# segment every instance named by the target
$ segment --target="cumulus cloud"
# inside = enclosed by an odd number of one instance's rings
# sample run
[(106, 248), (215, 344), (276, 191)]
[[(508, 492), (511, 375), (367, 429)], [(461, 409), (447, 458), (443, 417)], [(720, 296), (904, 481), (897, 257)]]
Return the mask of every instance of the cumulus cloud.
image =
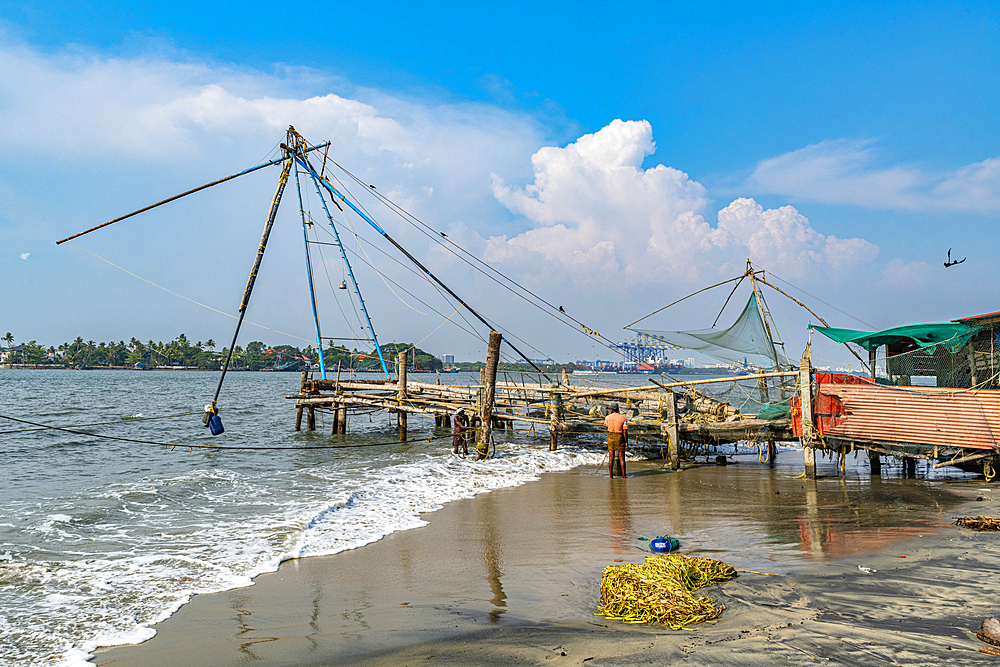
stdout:
[(992, 158), (951, 171), (934, 172), (908, 165), (878, 166), (878, 156), (871, 141), (838, 139), (825, 141), (761, 161), (747, 181), (746, 186), (753, 191), (830, 204), (846, 204), (878, 209), (941, 210), (988, 212), (1000, 210), (1000, 158)]
[(643, 169), (643, 161), (656, 150), (649, 122), (615, 120), (600, 131), (584, 136), (564, 148), (546, 146), (532, 156), (534, 181), (519, 189), (494, 175), (493, 192), (500, 202), (529, 221), (531, 228), (512, 237), (496, 236), (487, 240), (486, 259), (512, 265), (539, 276), (556, 266), (578, 285), (590, 287), (616, 280), (631, 286), (671, 278), (692, 282), (743, 255), (792, 277), (820, 267), (833, 273), (874, 258), (879, 248), (862, 239), (826, 236), (812, 228), (808, 220), (791, 206), (767, 211), (752, 199), (737, 199), (718, 213), (718, 224), (713, 227), (705, 218), (709, 204), (705, 188), (682, 171), (661, 165)]
[(20, 254), (20, 258), (23, 260), (27, 260), (31, 253), (25, 252), (27, 253), (22, 253)]

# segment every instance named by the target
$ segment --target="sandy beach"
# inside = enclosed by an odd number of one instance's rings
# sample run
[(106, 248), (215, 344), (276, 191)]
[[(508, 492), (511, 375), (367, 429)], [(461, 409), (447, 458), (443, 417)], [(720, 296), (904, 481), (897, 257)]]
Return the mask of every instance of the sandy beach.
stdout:
[[(660, 468), (660, 461), (631, 464), (629, 480), (608, 480), (606, 467), (547, 473), (534, 482), (451, 503), (425, 517), (430, 525), (395, 533), (371, 545), (334, 555), (287, 561), (276, 573), (259, 576), (252, 587), (196, 597), (156, 628), (157, 636), (141, 645), (100, 649), (93, 661), (100, 665), (482, 665), (787, 664), (987, 664), (1000, 658), (981, 653), (974, 632), (984, 617), (1000, 613), (994, 594), (1000, 535), (951, 526), (955, 515), (1000, 514), (1000, 503), (982, 480), (929, 481), (850, 474), (845, 480), (832, 475), (813, 482), (795, 477), (802, 465), (799, 452), (783, 452), (773, 469), (749, 459), (731, 466), (698, 465), (675, 473)], [(727, 605), (721, 619), (682, 631), (610, 621), (595, 615), (601, 573), (608, 564), (642, 561), (649, 553), (641, 537), (678, 536), (684, 554), (718, 558), (750, 573), (700, 592)]]

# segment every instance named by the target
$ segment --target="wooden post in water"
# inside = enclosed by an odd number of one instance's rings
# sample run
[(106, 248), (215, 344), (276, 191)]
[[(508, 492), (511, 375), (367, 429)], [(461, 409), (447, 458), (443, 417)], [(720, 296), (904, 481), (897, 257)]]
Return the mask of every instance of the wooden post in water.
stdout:
[(800, 361), (799, 380), (799, 385), (801, 401), (802, 436), (800, 440), (803, 448), (805, 475), (807, 479), (816, 479), (815, 449), (812, 447), (813, 437), (812, 382), (811, 362), (808, 355)]
[(480, 427), (479, 442), (483, 444), (488, 453), (491, 434), (495, 396), (496, 374), (498, 365), (500, 348), (503, 338), (500, 332), (491, 331), (489, 340), (486, 364), (482, 378), (483, 390), (480, 417)]
[[(301, 374), (299, 395), (305, 393), (306, 384), (308, 377), (308, 370), (303, 370)], [(303, 413), (303, 406), (299, 405), (297, 408), (297, 412), (295, 426), (295, 431), (300, 431)]]
[(347, 434), (347, 409), (346, 405), (341, 404), (337, 411), (337, 419), (339, 427), (338, 434)]
[[(398, 353), (397, 357), (398, 371), (397, 369), (398, 381), (398, 392), (397, 399), (400, 404), (406, 402), (407, 366), (407, 351), (405, 350)], [(403, 442), (407, 440), (407, 412), (400, 410), (397, 414), (400, 441)]]
[(340, 412), (338, 404), (333, 404), (332, 417), (332, 423), (331, 434), (335, 435), (339, 433), (339, 420)]
[(668, 448), (668, 457), (671, 469), (676, 470), (680, 469), (679, 448), (679, 430), (677, 408), (677, 394), (672, 391), (668, 391), (664, 406), (665, 410), (666, 430), (669, 439)]
[(553, 392), (550, 405), (550, 422), (549, 426), (550, 434), (550, 451), (556, 451), (558, 446), (558, 435), (560, 422), (562, 403), (562, 398), (559, 393)]
[(311, 405), (307, 405), (307, 431), (314, 431), (316, 426), (315, 406)]

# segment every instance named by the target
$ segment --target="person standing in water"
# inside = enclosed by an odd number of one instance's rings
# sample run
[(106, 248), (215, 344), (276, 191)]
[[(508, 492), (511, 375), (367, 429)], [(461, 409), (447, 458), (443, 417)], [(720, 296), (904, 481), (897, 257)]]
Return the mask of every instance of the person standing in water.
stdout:
[(609, 477), (614, 478), (614, 464), (616, 457), (620, 465), (622, 477), (626, 477), (625, 452), (627, 445), (627, 421), (624, 415), (618, 412), (619, 407), (617, 403), (612, 403), (609, 407), (609, 412), (604, 423), (608, 431), (609, 463)]
[(464, 408), (460, 408), (454, 415), (453, 424), (453, 453), (457, 455), (460, 445), (464, 456), (468, 456), (466, 432), (470, 430), (469, 419)]

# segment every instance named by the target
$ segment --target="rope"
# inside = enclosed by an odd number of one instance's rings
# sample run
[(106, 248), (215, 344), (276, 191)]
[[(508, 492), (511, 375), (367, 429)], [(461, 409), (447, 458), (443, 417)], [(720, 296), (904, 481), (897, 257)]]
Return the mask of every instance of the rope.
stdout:
[[(238, 317), (202, 303), (166, 288), (136, 274), (120, 266), (84, 247), (75, 241), (71, 242), (81, 249), (97, 258), (122, 271), (136, 278), (168, 293), (224, 316), (234, 319), (238, 319)], [(248, 324), (292, 338), (310, 343), (313, 342), (308, 339), (275, 329), (247, 320)]]
[(159, 441), (144, 440), (99, 434), (74, 430), (70, 428), (47, 425), (20, 419), (0, 414), (0, 418), (41, 428), (61, 431), (78, 435), (143, 444), (149, 444), (167, 447), (185, 447), (191, 449), (242, 450), (287, 450), (302, 451), (310, 449), (330, 449), (353, 448), (407, 444), (413, 442), (429, 442), (453, 437), (451, 435), (426, 438), (378, 443), (368, 443), (356, 445), (317, 445), (306, 447), (282, 446), (236, 446), (214, 445), (168, 443)]
[[(173, 415), (154, 417), (128, 417), (115, 421), (71, 425), (63, 428), (75, 428), (128, 423), (143, 421), (165, 419), (204, 414), (203, 412), (192, 412), (188, 413), (181, 413)], [(7, 431), (0, 431), (0, 434), (6, 434), (32, 432), (54, 428), (49, 426), (42, 426), (37, 428), (9, 430)]]

